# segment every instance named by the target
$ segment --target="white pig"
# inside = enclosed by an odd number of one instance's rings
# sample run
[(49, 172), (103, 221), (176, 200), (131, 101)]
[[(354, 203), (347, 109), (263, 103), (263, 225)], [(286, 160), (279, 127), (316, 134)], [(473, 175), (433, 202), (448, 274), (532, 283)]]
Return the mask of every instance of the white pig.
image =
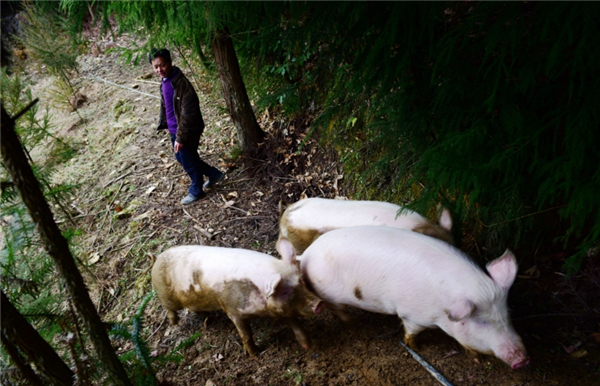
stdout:
[(313, 291), (342, 317), (341, 309), (346, 305), (373, 312), (398, 315), (402, 320), (405, 331), (405, 343), (415, 348), (415, 336), (424, 329), (438, 327), (454, 338), (468, 350), (496, 356), (515, 369), (526, 365), (530, 362), (520, 336), (513, 330), (507, 309), (507, 294), (516, 276), (517, 266), (514, 255), (508, 249), (501, 257), (487, 264), (488, 276), (465, 254), (445, 242), (413, 232), (391, 227), (363, 226), (334, 230), (323, 235), (307, 248), (301, 259), (301, 269), (308, 287)]
[(321, 235), (331, 230), (346, 227), (366, 225), (373, 225), (388, 226), (410, 230), (440, 239), (453, 244), (453, 239), (451, 234), (452, 220), (448, 210), (444, 209), (441, 214), (438, 225), (433, 223), (421, 215), (391, 203), (375, 201), (352, 201), (318, 198), (307, 198), (293, 204), (287, 208), (280, 219), (279, 230), (279, 239), (284, 238), (288, 239), (293, 245), (297, 254), (302, 254), (307, 247)]
[(166, 250), (157, 257), (152, 269), (152, 283), (163, 306), (167, 309), (170, 322), (175, 325), (178, 321), (176, 311), (185, 308), (198, 313), (209, 311), (223, 310), (234, 323), (242, 339), (245, 351), (250, 355), (258, 355), (258, 349), (253, 341), (250, 320), (257, 317), (268, 317), (283, 318), (292, 329), (299, 343), (305, 348), (309, 348), (309, 340), (296, 318), (300, 316), (308, 316), (321, 311), (324, 304), (304, 287), (292, 248), (285, 248), (282, 260), (263, 253), (241, 249), (200, 246), (178, 246)]

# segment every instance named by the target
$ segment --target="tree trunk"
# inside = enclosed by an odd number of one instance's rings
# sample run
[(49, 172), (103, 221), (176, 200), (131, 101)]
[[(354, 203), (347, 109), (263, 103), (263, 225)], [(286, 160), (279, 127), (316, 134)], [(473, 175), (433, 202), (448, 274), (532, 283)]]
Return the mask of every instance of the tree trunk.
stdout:
[(41, 380), (31, 367), (21, 355), (18, 350), (6, 337), (3, 333), (0, 335), (2, 343), (7, 353), (11, 358), (13, 362), (22, 375), (23, 379), (27, 381), (29, 385), (36, 386), (44, 386)]
[(123, 367), (112, 347), (104, 326), (90, 298), (85, 284), (72, 256), (67, 242), (54, 220), (53, 216), (24, 153), (18, 137), (14, 129), (15, 119), (11, 118), (1, 105), (1, 133), (2, 139), (0, 143), (2, 159), (21, 195), (31, 217), (39, 230), (41, 239), (47, 252), (53, 260), (61, 278), (66, 286), (67, 292), (85, 324), (88, 333), (93, 343), (99, 359), (114, 385), (130, 386), (131, 384)]
[(73, 385), (74, 380), (73, 378), (74, 374), (54, 350), (38, 333), (19, 312), (12, 304), (6, 296), (4, 292), (0, 290), (0, 307), (2, 323), (2, 342), (16, 365), (27, 380), (32, 384), (41, 386), (43, 384), (28, 364), (24, 362), (18, 351), (19, 350), (26, 355), (30, 362), (34, 362), (37, 368), (56, 385)]
[(239, 141), (243, 151), (246, 152), (255, 149), (262, 140), (265, 134), (259, 126), (254, 115), (241, 74), (237, 57), (235, 53), (232, 40), (227, 30), (219, 30), (216, 31), (211, 43), (215, 61), (221, 82), (225, 100), (234, 124), (236, 128)]

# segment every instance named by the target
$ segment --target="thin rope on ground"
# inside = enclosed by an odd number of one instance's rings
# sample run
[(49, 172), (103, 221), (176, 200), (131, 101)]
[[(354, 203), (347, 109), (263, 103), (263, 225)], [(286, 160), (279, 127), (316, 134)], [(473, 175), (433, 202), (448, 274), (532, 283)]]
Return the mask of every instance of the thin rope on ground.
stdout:
[(117, 84), (94, 75), (88, 71), (86, 71), (88, 75), (92, 77), (100, 80), (106, 83), (122, 88), (126, 89), (133, 92), (152, 97), (157, 99), (161, 98), (158, 96), (139, 91), (132, 88)]

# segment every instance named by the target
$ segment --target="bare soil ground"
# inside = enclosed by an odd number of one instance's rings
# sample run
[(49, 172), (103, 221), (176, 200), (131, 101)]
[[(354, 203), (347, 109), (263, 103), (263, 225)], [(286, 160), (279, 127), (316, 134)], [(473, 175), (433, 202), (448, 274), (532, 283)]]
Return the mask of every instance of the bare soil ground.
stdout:
[[(179, 202), (188, 189), (187, 175), (175, 160), (167, 134), (154, 131), (160, 100), (102, 82), (93, 75), (158, 97), (158, 78), (140, 78), (152, 71), (145, 62), (138, 66), (120, 62), (116, 53), (106, 54), (99, 43), (92, 54), (80, 57), (81, 77), (75, 81), (87, 100), (76, 113), (54, 110), (57, 132), (71, 140), (78, 153), (53, 180), (79, 184), (78, 195), (72, 199), (73, 215), (83, 233), (74, 251), (88, 266), (83, 271), (93, 298), (106, 323), (129, 324), (145, 296), (151, 292), (149, 254), (155, 255), (173, 245), (195, 244), (252, 249), (276, 255), (274, 246), (278, 231), (278, 201), (296, 202), (302, 195), (327, 197), (352, 194), (344, 190), (342, 171), (335, 152), (323, 148), (312, 139), (306, 137), (308, 120), (282, 122), (266, 113), (257, 117), (268, 134), (260, 158), (244, 157), (233, 159), (230, 152), (235, 145), (235, 131), (222, 101), (214, 97), (210, 84), (198, 79), (201, 106), (207, 126), (199, 151), (203, 159), (226, 173), (226, 179), (209, 192), (207, 198), (184, 208)], [(262, 352), (256, 359), (245, 356), (235, 327), (224, 313), (214, 312), (205, 320), (183, 310), (181, 320), (177, 326), (169, 326), (165, 311), (154, 296), (143, 311), (144, 327), (142, 334), (150, 350), (158, 380), (164, 385), (435, 385), (439, 384), (399, 343), (404, 333), (397, 317), (350, 310), (356, 321), (354, 327), (345, 326), (329, 312), (304, 320), (304, 325), (314, 344), (307, 352), (297, 343), (291, 330), (278, 320), (258, 319), (252, 323), (255, 339)], [(515, 371), (494, 357), (482, 356), (475, 360), (467, 355), (457, 342), (438, 329), (421, 333), (419, 354), (454, 385), (597, 385), (600, 365), (598, 337), (599, 321), (558, 316), (536, 317), (553, 309), (552, 300), (561, 277), (548, 268), (540, 278), (518, 279), (509, 298), (516, 330), (520, 333), (532, 359), (530, 367)], [(44, 100), (44, 90), (50, 87), (50, 79), (40, 74), (32, 75), (34, 95)], [(114, 339), (119, 355), (135, 349), (130, 341)], [(170, 354), (179, 355), (179, 362), (163, 360)], [(115, 43), (127, 45), (127, 39)]]

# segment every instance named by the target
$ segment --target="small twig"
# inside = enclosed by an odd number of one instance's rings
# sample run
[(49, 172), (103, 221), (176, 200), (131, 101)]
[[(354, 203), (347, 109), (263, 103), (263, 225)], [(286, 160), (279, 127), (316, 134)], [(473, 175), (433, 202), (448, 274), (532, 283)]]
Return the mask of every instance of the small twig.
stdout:
[(184, 172), (179, 174), (178, 174), (171, 177), (173, 179), (175, 179), (181, 177), (188, 174), (186, 173), (188, 172)]
[(121, 183), (119, 187), (113, 196), (112, 200), (111, 201), (108, 206), (109, 210), (111, 206), (112, 206), (121, 190), (124, 184), (124, 181), (121, 181)]
[(160, 225), (158, 229), (157, 229), (149, 235), (144, 237), (146, 238), (145, 239), (140, 246), (136, 252), (136, 254), (139, 253), (142, 248), (147, 242), (149, 240), (161, 229)]
[(183, 212), (195, 222), (200, 225), (202, 225), (202, 223), (197, 220), (192, 216), (183, 208), (182, 207)]
[(149, 170), (156, 169), (156, 167), (157, 166), (153, 165), (151, 166), (137, 170), (133, 171), (137, 174), (138, 174), (145, 171)]
[(132, 174), (134, 172), (129, 172), (116, 178), (103, 185), (102, 189), (103, 189), (112, 184)]
[(247, 217), (238, 217), (222, 222), (221, 225), (227, 224), (231, 222), (233, 222), (239, 220), (259, 219), (267, 219), (272, 217), (266, 216), (249, 216)]
[(107, 211), (106, 208), (105, 210), (101, 210), (97, 212), (85, 214), (81, 214), (73, 217), (75, 219), (91, 216), (95, 216), (94, 217)]
[(130, 247), (127, 251), (123, 256), (123, 258), (126, 258), (127, 256), (131, 251), (135, 245), (137, 243), (133, 242), (130, 246)]
[(231, 181), (221, 184), (218, 185), (221, 186), (225, 186), (239, 182), (247, 181), (248, 180), (252, 180), (252, 178), (242, 178), (242, 179)]
[(262, 160), (246, 156), (243, 156), (243, 158), (244, 158), (260, 162), (264, 163), (268, 163), (270, 161), (266, 160)]
[(154, 330), (155, 331), (151, 333), (146, 339), (147, 340), (152, 337), (155, 333), (159, 331), (162, 326), (167, 319), (165, 316), (162, 321), (158, 327), (158, 328)]
[(165, 225), (164, 227), (168, 229), (181, 234), (182, 232), (181, 230), (167, 226)]
[(170, 187), (168, 192), (162, 197), (168, 197), (171, 193), (173, 189), (174, 185), (174, 184), (171, 180), (170, 185)]
[(226, 208), (236, 209), (237, 210), (242, 212), (243, 213), (247, 214), (249, 212), (245, 210), (243, 210), (243, 209), (232, 206), (227, 206)]
[(95, 199), (93, 199), (93, 198), (87, 201), (83, 202), (85, 204), (89, 204), (87, 205), (91, 206), (97, 202), (103, 199), (104, 198), (101, 194), (101, 196)]
[(96, 241), (100, 232), (100, 228), (101, 230), (106, 220), (110, 213), (110, 207), (111, 206), (107, 205), (106, 214), (103, 219), (100, 225), (100, 227), (98, 227), (98, 231), (97, 231), (91, 244), (91, 248), (93, 248)]
[(32, 101), (19, 112), (16, 114), (11, 118), (9, 118), (13, 121), (15, 121), (17, 120), (35, 105), (39, 100), (39, 98), (37, 98)]
[(217, 234), (212, 234), (211, 233), (205, 230), (198, 225), (194, 225), (194, 229), (195, 229), (210, 240)]

